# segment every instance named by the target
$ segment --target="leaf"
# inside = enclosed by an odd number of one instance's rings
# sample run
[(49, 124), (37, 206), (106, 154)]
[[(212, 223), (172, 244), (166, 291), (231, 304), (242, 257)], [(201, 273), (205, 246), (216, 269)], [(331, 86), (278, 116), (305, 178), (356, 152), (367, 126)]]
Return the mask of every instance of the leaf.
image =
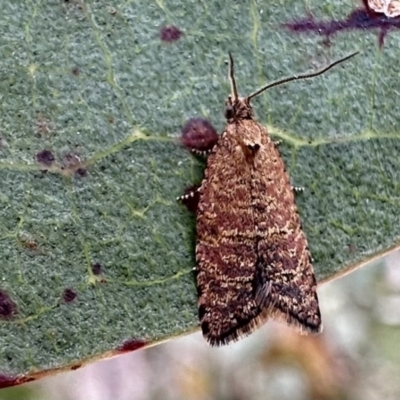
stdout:
[[(294, 184), (306, 187), (297, 200), (319, 280), (327, 280), (399, 244), (400, 229), (399, 196), (400, 168), (397, 99), (400, 88), (396, 64), (400, 37), (390, 34), (381, 52), (377, 47), (375, 31), (340, 32), (332, 38), (328, 49), (316, 34), (301, 36), (282, 27), (284, 23), (307, 15), (302, 1), (250, 2), (190, 1), (124, 2), (111, 8), (106, 1), (35, 2), (2, 2), (1, 31), (0, 84), (2, 103), (0, 163), (0, 241), (1, 267), (0, 302), (3, 308), (0, 324), (0, 385), (5, 386), (40, 377), (51, 369), (74, 368), (95, 357), (108, 356), (193, 330), (197, 327), (196, 293), (192, 271), (194, 264), (194, 217), (174, 199), (189, 185), (200, 182), (204, 165), (178, 144), (179, 129), (189, 117), (200, 116), (210, 119), (221, 132), (224, 126), (223, 107), (229, 91), (226, 59), (229, 50), (235, 58), (239, 91), (245, 95), (270, 80), (315, 68), (360, 48), (362, 55), (318, 78), (277, 88), (253, 101), (258, 118), (275, 137), (284, 139), (281, 150)], [(318, 18), (343, 18), (352, 10), (338, 0), (328, 6), (314, 0), (307, 5)], [(161, 41), (159, 31), (164, 26), (176, 26), (183, 34), (179, 40), (169, 43)]]

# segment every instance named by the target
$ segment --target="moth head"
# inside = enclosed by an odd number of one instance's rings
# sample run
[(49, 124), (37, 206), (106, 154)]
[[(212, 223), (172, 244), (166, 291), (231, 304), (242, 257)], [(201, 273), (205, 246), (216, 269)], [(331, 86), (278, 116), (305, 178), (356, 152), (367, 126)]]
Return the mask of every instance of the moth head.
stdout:
[(237, 98), (236, 100), (229, 96), (226, 102), (225, 112), (224, 113), (228, 123), (233, 122), (240, 119), (253, 119), (253, 111), (247, 98)]
[(324, 73), (335, 66), (351, 58), (360, 52), (357, 51), (326, 66), (316, 71), (293, 76), (291, 77), (284, 78), (266, 85), (257, 90), (248, 96), (244, 98), (239, 97), (234, 75), (234, 63), (231, 55), (229, 52), (229, 78), (231, 86), (231, 94), (226, 102), (225, 115), (228, 123), (234, 122), (240, 119), (251, 119), (253, 116), (253, 112), (250, 103), (251, 99), (259, 95), (270, 88), (296, 80), (306, 79), (315, 77)]

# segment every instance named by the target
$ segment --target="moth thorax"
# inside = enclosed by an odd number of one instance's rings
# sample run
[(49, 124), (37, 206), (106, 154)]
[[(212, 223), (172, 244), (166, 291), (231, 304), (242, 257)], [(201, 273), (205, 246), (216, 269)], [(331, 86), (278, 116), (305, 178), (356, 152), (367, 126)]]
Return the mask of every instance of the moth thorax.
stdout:
[(233, 101), (230, 96), (226, 102), (225, 115), (228, 123), (233, 123), (241, 119), (253, 119), (253, 111), (247, 98), (239, 98)]

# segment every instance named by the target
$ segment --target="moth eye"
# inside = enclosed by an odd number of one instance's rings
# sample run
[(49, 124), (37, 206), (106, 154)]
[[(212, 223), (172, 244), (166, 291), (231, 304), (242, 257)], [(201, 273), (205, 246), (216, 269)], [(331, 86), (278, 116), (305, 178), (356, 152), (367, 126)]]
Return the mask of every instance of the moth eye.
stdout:
[(234, 117), (234, 108), (230, 105), (228, 105), (225, 109), (225, 117), (226, 119), (230, 119)]

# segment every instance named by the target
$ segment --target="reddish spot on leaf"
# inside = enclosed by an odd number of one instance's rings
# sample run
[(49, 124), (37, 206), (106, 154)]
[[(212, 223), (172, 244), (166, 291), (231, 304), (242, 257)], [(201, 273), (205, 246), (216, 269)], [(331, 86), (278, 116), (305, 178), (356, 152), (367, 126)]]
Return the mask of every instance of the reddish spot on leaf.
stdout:
[(78, 76), (80, 74), (80, 70), (79, 67), (75, 66), (74, 66), (71, 71), (73, 75)]
[(19, 237), (19, 240), (22, 245), (23, 246), (28, 249), (34, 251), (32, 250), (37, 250), (38, 246), (37, 242), (31, 237), (24, 235), (23, 235)]
[(203, 152), (207, 152), (211, 150), (217, 142), (219, 138), (218, 134), (213, 126), (208, 120), (201, 118), (191, 118), (186, 122), (182, 128), (180, 142), (187, 148), (192, 151)]
[(71, 366), (70, 370), (71, 369), (72, 370), (76, 370), (82, 367), (82, 364), (78, 364)]
[(51, 166), (55, 159), (54, 155), (53, 154), (50, 150), (44, 149), (36, 154), (36, 159), (38, 162), (47, 166)]
[(62, 161), (64, 168), (75, 169), (79, 168), (79, 167), (81, 164), (81, 159), (79, 155), (73, 152), (69, 152), (65, 154)]
[(183, 34), (183, 33), (180, 29), (175, 26), (166, 26), (161, 28), (160, 33), (160, 37), (162, 41), (169, 42), (173, 42), (178, 40)]
[(392, 18), (388, 17), (383, 14), (373, 11), (368, 5), (367, 0), (363, 0), (364, 8), (358, 8), (354, 10), (345, 18), (341, 20), (322, 21), (318, 21), (311, 17), (283, 24), (284, 26), (293, 32), (302, 33), (311, 32), (329, 37), (341, 31), (356, 30), (379, 30), (378, 44), (381, 48), (384, 43), (384, 39), (387, 33), (391, 29), (400, 29), (400, 17)]
[(84, 177), (87, 175), (87, 170), (85, 167), (81, 157), (78, 152), (70, 151), (72, 152), (68, 152), (63, 156), (62, 163), (62, 168), (66, 171), (73, 173), (77, 176)]
[(17, 377), (9, 376), (4, 374), (0, 374), (0, 389), (1, 389), (12, 386), (18, 384), (18, 379)]
[(145, 346), (147, 343), (146, 341), (139, 339), (130, 339), (126, 341), (122, 344), (122, 345), (117, 348), (117, 350), (123, 353), (133, 351), (141, 348)]
[(87, 170), (84, 168), (78, 168), (76, 171), (76, 175), (79, 175), (77, 176), (83, 177), (87, 175)]
[(92, 271), (94, 275), (100, 275), (102, 272), (102, 265), (100, 263), (96, 263), (92, 265)]
[(13, 317), (17, 311), (17, 307), (15, 303), (11, 298), (6, 291), (0, 289), (0, 318), (3, 319), (8, 320), (12, 318), (14, 318)]
[(62, 297), (64, 302), (67, 303), (73, 302), (76, 298), (77, 297), (77, 293), (72, 289), (70, 288), (66, 288), (63, 293), (63, 295)]

